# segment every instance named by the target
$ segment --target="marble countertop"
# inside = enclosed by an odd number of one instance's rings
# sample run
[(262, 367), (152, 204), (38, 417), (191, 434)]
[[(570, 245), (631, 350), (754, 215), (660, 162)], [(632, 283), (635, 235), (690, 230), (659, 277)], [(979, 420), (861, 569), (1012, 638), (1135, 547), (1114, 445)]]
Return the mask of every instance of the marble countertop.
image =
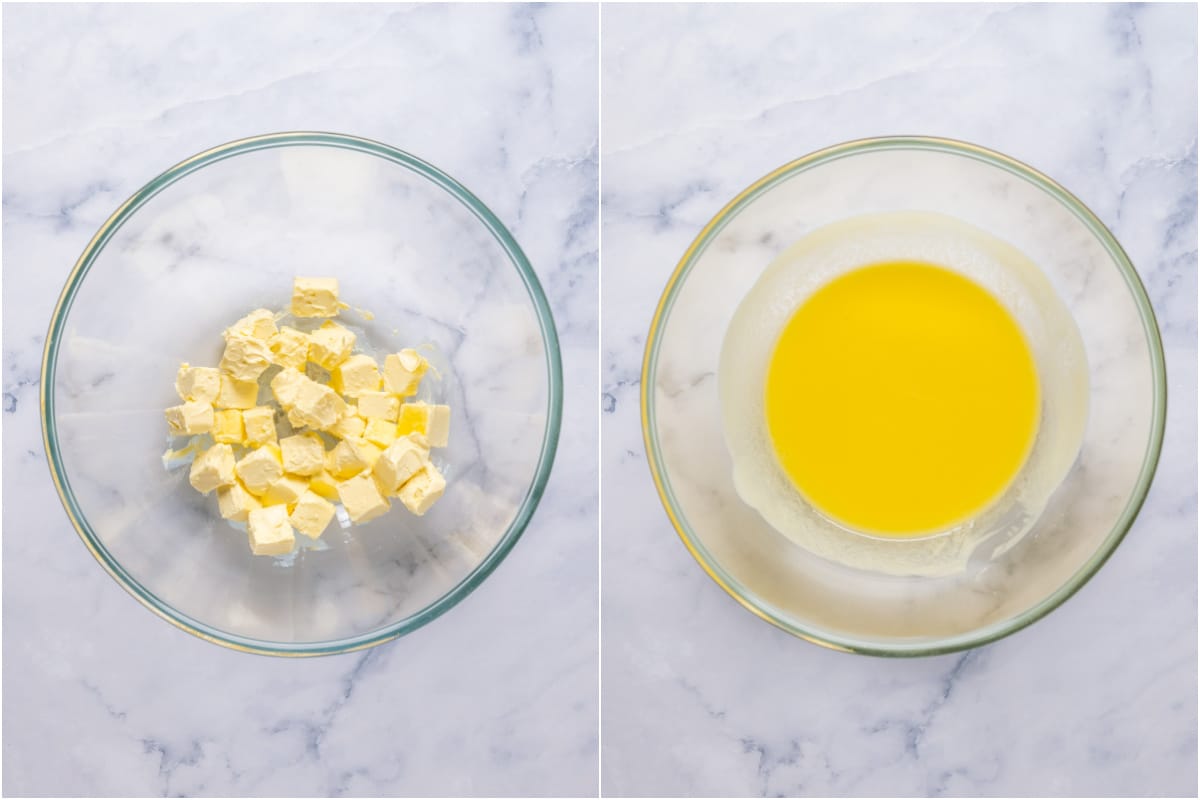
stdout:
[[(602, 457), (602, 788), (606, 795), (1051, 795), (1196, 795), (1196, 533), (1196, 8), (1189, 6), (609, 5), (602, 12), (602, 394), (604, 445)], [(1102, 571), (1070, 601), (1038, 624), (996, 644), (961, 654), (909, 661), (842, 655), (797, 640), (746, 613), (700, 570), (669, 525), (650, 480), (640, 431), (639, 375), (648, 324), (667, 276), (698, 231), (737, 192), (775, 167), (820, 147), (860, 137), (900, 133), (939, 135), (983, 143), (1042, 169), (1074, 191), (1112, 228), (1138, 266), (1159, 316), (1168, 362), (1169, 412), (1166, 444), (1150, 496), (1133, 530)]]
[[(24, 5), (4, 9), (4, 453), (4, 794), (9, 795), (592, 795), (597, 768), (596, 342), (597, 338), (597, 14), (595, 6), (466, 6)], [(420, 155), (458, 178), (494, 210), (523, 246), (548, 293), (562, 339), (566, 398), (563, 431), (549, 488), (523, 540), (480, 588), (443, 618), (392, 644), (346, 656), (294, 660), (242, 655), (193, 638), (150, 615), (99, 568), (73, 531), (52, 487), (42, 448), (38, 407), (39, 368), (49, 316), (70, 268), (96, 229), (124, 199), (165, 167), (213, 145), (258, 133), (297, 129), (338, 131), (381, 140)]]

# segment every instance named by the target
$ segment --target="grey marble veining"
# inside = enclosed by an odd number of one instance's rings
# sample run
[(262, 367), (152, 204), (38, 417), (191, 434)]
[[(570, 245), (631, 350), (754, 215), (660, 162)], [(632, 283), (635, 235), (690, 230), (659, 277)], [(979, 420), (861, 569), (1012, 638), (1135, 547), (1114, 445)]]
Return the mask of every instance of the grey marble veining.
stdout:
[[(23, 6), (5, 10), (4, 353), (5, 794), (14, 795), (594, 795), (597, 771), (596, 339), (597, 335), (597, 15), (595, 6), (150, 6)], [(446, 616), (390, 645), (346, 656), (293, 661), (244, 655), (192, 638), (149, 614), (105, 575), (76, 537), (54, 493), (42, 450), (38, 406), (40, 360), (49, 317), (66, 275), (93, 232), (124, 199), (164, 168), (203, 149), (240, 137), (283, 130), (331, 130), (377, 139), (423, 157), (461, 181), (498, 215), (527, 253), (550, 300), (561, 339), (567, 402), (554, 472), (537, 514), (513, 552), (483, 585)], [(151, 280), (177, 260), (198, 255), (171, 244), (131, 256)], [(481, 359), (520, 343), (501, 338), (454, 357)], [(140, 509), (113, 508), (133, 520)]]
[[(601, 371), (603, 420), (602, 785), (606, 795), (902, 795), (1194, 795), (1196, 791), (1196, 10), (1185, 6), (890, 5), (604, 6), (602, 17), (603, 254)], [(704, 223), (744, 187), (781, 164), (821, 147), (852, 139), (889, 134), (936, 135), (976, 142), (1014, 156), (1050, 174), (1085, 201), (1117, 235), (1142, 276), (1162, 327), (1168, 370), (1167, 438), (1154, 485), (1138, 521), (1105, 568), (1063, 607), (1025, 631), (973, 652), (914, 660), (890, 660), (837, 654), (793, 638), (748, 614), (707, 577), (683, 547), (661, 508), (646, 466), (639, 416), (640, 367), (651, 315), (670, 272)]]

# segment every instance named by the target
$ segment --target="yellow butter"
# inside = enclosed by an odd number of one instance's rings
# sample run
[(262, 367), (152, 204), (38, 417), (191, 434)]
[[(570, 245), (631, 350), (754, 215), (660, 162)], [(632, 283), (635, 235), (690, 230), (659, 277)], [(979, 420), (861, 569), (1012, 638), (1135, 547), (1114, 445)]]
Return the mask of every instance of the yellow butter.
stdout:
[(228, 409), (215, 412), (212, 433), (214, 441), (223, 443), (236, 444), (241, 444), (245, 437), (243, 417), (243, 412), (236, 409)]
[(285, 505), (290, 508), (294, 505), (308, 488), (308, 482), (303, 476), (285, 475), (273, 482), (262, 496), (262, 502), (263, 506)]
[(290, 436), (279, 440), (279, 446), (281, 451), (284, 471), (297, 475), (310, 476), (319, 472), (324, 468), (325, 451), (323, 442), (320, 437), (312, 433), (304, 433)]
[(222, 444), (213, 445), (193, 461), (189, 474), (189, 481), (194, 488), (203, 494), (207, 494), (217, 488), (235, 483), (235, 460), (232, 448), (229, 444)]
[(357, 399), (357, 413), (364, 418), (375, 418), (396, 423), (401, 401), (398, 396), (386, 392), (368, 391), (360, 394)]
[(422, 437), (418, 434), (399, 439), (384, 450), (373, 468), (373, 474), (382, 491), (389, 495), (394, 495), (404, 483), (417, 474), (428, 461), (429, 451)]
[(303, 493), (296, 503), (289, 517), (291, 525), (298, 531), (311, 539), (319, 538), (335, 514), (335, 509), (332, 503), (308, 489)]
[(291, 309), (293, 316), (307, 318), (336, 316), (341, 306), (338, 300), (338, 282), (336, 278), (324, 277), (298, 277), (294, 279)]
[(226, 340), (235, 336), (250, 337), (266, 341), (275, 335), (277, 330), (272, 312), (264, 308), (260, 308), (251, 312), (226, 329), (224, 333)]
[(216, 404), (217, 408), (249, 409), (256, 405), (258, 393), (258, 385), (256, 381), (241, 381), (223, 372), (219, 378), (220, 386)]
[(277, 441), (277, 435), (274, 420), (274, 410), (268, 406), (260, 406), (242, 411), (242, 417), (244, 429), (244, 440), (246, 444), (256, 446)]
[(423, 468), (400, 487), (397, 496), (409, 511), (418, 516), (425, 514), (434, 503), (443, 495), (446, 485), (445, 479), (432, 463), (426, 463)]
[(352, 521), (356, 523), (362, 523), (380, 516), (389, 510), (391, 504), (383, 496), (371, 475), (366, 472), (341, 482), (338, 488), (341, 501)]
[(214, 414), (212, 406), (200, 401), (188, 401), (181, 405), (168, 408), (164, 412), (170, 434), (178, 436), (206, 433), (212, 430), (214, 422)]
[(363, 437), (366, 440), (383, 448), (391, 445), (397, 439), (397, 427), (395, 423), (380, 419), (372, 418), (367, 421)]
[(290, 552), (294, 545), (294, 532), (288, 518), (287, 506), (278, 505), (253, 510), (248, 513), (247, 531), (251, 550), (255, 555), (281, 555)]
[(210, 405), (216, 401), (220, 388), (220, 374), (217, 368), (193, 367), (185, 362), (180, 366), (176, 377), (175, 388), (181, 399), (185, 401), (196, 401), (206, 403)]
[(328, 321), (309, 335), (308, 360), (328, 370), (332, 370), (347, 359), (351, 354), (357, 338), (354, 333), (332, 321)]
[(268, 343), (273, 362), (283, 367), (299, 370), (304, 370), (307, 361), (310, 345), (309, 335), (292, 327), (283, 326), (270, 339)]
[(386, 356), (384, 363), (384, 380), (388, 391), (403, 396), (411, 396), (416, 393), (421, 379), (428, 369), (428, 361), (413, 349), (404, 349), (397, 353)]
[(236, 464), (236, 472), (250, 492), (261, 497), (273, 483), (284, 475), (280, 450), (273, 445), (268, 444), (260, 447), (243, 456)]
[(357, 397), (365, 393), (378, 391), (382, 385), (382, 380), (376, 361), (365, 354), (356, 354), (347, 358), (331, 372), (330, 386), (338, 392), (349, 397)]
[(218, 504), (219, 511), (222, 517), (236, 521), (246, 521), (250, 512), (262, 508), (261, 502), (253, 495), (239, 482), (235, 480), (231, 485), (221, 487), (217, 490)]

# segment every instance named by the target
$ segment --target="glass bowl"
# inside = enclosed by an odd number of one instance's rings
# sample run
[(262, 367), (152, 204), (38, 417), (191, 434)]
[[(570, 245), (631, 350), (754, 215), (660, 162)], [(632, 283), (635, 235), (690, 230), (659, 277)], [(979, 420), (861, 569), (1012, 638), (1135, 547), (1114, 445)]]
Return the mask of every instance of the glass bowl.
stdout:
[[(651, 472), (668, 515), (688, 549), (712, 579), (752, 613), (797, 636), (838, 650), (877, 655), (912, 656), (953, 652), (987, 643), (1020, 629), (1047, 614), (1078, 590), (1113, 552), (1135, 519), (1152, 480), (1163, 438), (1166, 392), (1162, 347), (1153, 311), (1136, 271), (1114, 237), (1080, 201), (1048, 177), (1008, 157), (971, 144), (928, 137), (892, 137), (848, 142), (805, 156), (770, 173), (737, 196), (710, 221), (687, 250), (664, 290), (647, 339), (642, 379), (642, 421)], [(863, 215), (919, 211), (953, 217), (1014, 246), (1041, 268), (1078, 327), (1088, 362), (1088, 412), (1078, 456), (1024, 539), (992, 558), (972, 560), (954, 574), (914, 576), (852, 568), (814, 555), (771, 527), (734, 489), (732, 460), (726, 448), (716, 376), (723, 337), (737, 307), (767, 266), (793, 243), (816, 229)]]
[[(532, 267), (508, 231), (474, 195), (436, 167), (388, 145), (339, 134), (296, 132), (253, 137), (212, 148), (165, 171), (126, 201), (96, 233), (69, 276), (51, 320), (43, 362), (41, 396), (44, 439), (53, 478), (72, 523), (99, 563), (147, 608), (191, 634), (235, 649), (275, 655), (316, 655), (350, 651), (388, 641), (431, 621), (463, 599), (501, 562), (527, 526), (548, 480), (560, 428), (562, 391), (560, 354), (552, 315)], [(441, 379), (427, 380), (431, 398), (452, 406), (450, 446), (437, 452), (448, 484), (444, 497), (422, 518), (396, 505), (383, 517), (343, 531), (334, 520), (323, 536), (325, 550), (299, 550), (291, 560), (251, 555), (245, 536), (218, 515), (214, 495), (200, 496), (188, 483), (186, 469), (167, 471), (161, 458), (168, 443), (162, 409), (179, 402), (172, 386), (179, 362), (215, 366), (221, 356), (221, 330), (255, 307), (286, 308), (295, 275), (337, 276), (343, 301), (375, 314), (372, 320), (350, 309), (339, 316), (376, 353), (429, 344)]]

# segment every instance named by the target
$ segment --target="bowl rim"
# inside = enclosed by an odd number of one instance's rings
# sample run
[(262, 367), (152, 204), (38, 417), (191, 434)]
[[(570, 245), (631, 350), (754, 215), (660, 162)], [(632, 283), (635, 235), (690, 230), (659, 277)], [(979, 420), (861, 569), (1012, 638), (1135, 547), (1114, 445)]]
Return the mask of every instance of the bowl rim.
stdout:
[[(505, 558), (525, 530), (545, 490), (555, 456), (561, 427), (563, 392), (560, 344), (552, 312), (534, 269), (511, 233), (482, 201), (447, 173), (414, 155), (378, 141), (340, 133), (317, 131), (287, 131), (246, 137), (212, 147), (171, 166), (140, 188), (115, 210), (93, 235), (69, 274), (51, 316), (43, 354), (39, 396), (43, 443), (55, 488), (71, 522), (82, 541), (108, 574), (145, 607), (176, 627), (202, 639), (237, 651), (274, 656), (318, 656), (351, 652), (389, 642), (436, 619), (471, 593)], [(74, 497), (61, 457), (54, 414), (54, 376), (62, 330), (80, 284), (108, 241), (133, 214), (161, 191), (199, 169), (232, 157), (262, 150), (296, 146), (332, 147), (378, 157), (424, 177), (459, 201), (488, 229), (522, 279), (538, 319), (546, 356), (547, 386), (547, 410), (540, 452), (530, 485), (509, 526), (488, 555), (454, 586), (418, 612), (374, 631), (340, 639), (300, 643), (278, 642), (233, 634), (186, 615), (161, 600), (124, 569), (98, 539)]]
[[(1041, 619), (1069, 599), (1102, 567), (1126, 535), (1144, 503), (1158, 465), (1165, 430), (1167, 386), (1164, 353), (1156, 316), (1139, 274), (1113, 234), (1083, 202), (1053, 179), (1023, 162), (983, 146), (944, 137), (901, 135), (856, 139), (817, 150), (774, 169), (737, 194), (699, 232), (684, 253), (667, 282), (650, 323), (641, 371), (641, 419), (644, 443), (651, 475), (667, 517), (690, 554), (712, 580), (748, 611), (779, 628), (806, 641), (838, 651), (872, 656), (911, 657), (940, 655), (978, 647), (1008, 636)], [(935, 640), (881, 642), (858, 639), (796, 623), (783, 612), (762, 601), (722, 568), (694, 533), (673, 493), (657, 436), (654, 386), (661, 338), (677, 296), (691, 269), (713, 239), (741, 210), (783, 180), (814, 167), (851, 156), (892, 150), (930, 151), (973, 159), (1003, 170), (1039, 188), (1071, 211), (1102, 245), (1123, 277), (1137, 307), (1149, 351), (1152, 373), (1152, 420), (1143, 460), (1132, 493), (1106, 538), (1082, 566), (1052, 593), (1019, 615), (964, 633)]]

